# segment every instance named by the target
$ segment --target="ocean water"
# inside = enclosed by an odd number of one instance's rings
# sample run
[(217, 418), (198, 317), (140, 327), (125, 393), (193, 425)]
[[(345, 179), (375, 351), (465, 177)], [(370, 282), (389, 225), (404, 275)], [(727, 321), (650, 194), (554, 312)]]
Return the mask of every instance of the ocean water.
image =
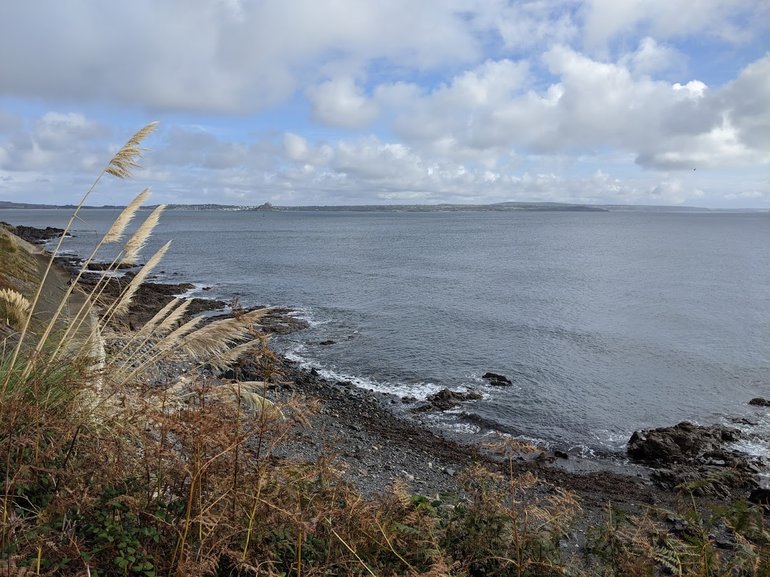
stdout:
[[(770, 214), (594, 212), (434, 212), (424, 213), (168, 211), (145, 254), (171, 238), (174, 242), (159, 270), (161, 280), (186, 280), (212, 288), (201, 295), (240, 299), (240, 303), (290, 306), (312, 323), (310, 329), (276, 340), (277, 348), (333, 377), (353, 380), (357, 385), (421, 398), (442, 388), (480, 390), (485, 396), (448, 415), (435, 416), (436, 424), (479, 435), (493, 429), (542, 441), (568, 450), (618, 454), (634, 429), (674, 424), (685, 419), (709, 425), (744, 416), (758, 425), (743, 427), (756, 436), (743, 444), (748, 451), (768, 454), (769, 411), (746, 406), (752, 396), (770, 396)], [(106, 230), (117, 211), (88, 210), (64, 248), (82, 254)], [(0, 219), (19, 224), (63, 226), (67, 212), (3, 210)], [(488, 370), (511, 377), (513, 387), (491, 388), (479, 378)]]

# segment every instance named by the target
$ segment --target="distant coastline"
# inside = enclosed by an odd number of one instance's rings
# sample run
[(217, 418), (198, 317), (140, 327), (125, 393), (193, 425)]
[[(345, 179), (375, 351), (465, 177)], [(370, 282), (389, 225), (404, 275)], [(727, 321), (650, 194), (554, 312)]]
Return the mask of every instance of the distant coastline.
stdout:
[[(276, 206), (268, 202), (259, 205), (187, 204), (168, 204), (166, 210), (204, 210), (272, 212), (495, 212), (638, 212), (665, 213), (669, 212), (682, 213), (768, 213), (770, 209), (755, 208), (739, 209), (714, 209), (690, 206), (577, 204), (550, 202), (507, 202), (488, 204), (400, 204), (376, 205)], [(0, 209), (24, 209), (28, 210), (51, 209), (74, 210), (74, 205), (61, 205), (0, 201)], [(125, 205), (86, 205), (82, 209), (124, 209)], [(158, 205), (150, 205), (143, 208), (151, 209)]]

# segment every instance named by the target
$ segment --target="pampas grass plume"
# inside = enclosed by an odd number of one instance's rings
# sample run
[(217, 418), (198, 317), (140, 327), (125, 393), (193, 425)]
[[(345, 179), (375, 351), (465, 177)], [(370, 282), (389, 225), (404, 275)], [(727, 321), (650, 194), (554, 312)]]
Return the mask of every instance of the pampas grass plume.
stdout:
[(14, 326), (21, 323), (26, 316), (31, 306), (29, 300), (20, 293), (12, 289), (0, 289), (0, 297), (6, 304), (5, 309), (6, 315), (6, 319), (10, 325)]
[(105, 170), (106, 173), (121, 179), (125, 179), (131, 177), (133, 169), (141, 167), (137, 162), (141, 157), (144, 149), (140, 147), (141, 142), (153, 132), (157, 126), (158, 122), (152, 122), (147, 125), (135, 133), (113, 157)]
[(201, 315), (186, 322), (164, 338), (156, 345), (159, 350), (166, 351), (171, 349), (180, 342), (181, 339), (196, 328), (199, 323), (204, 319)]
[(270, 309), (261, 309), (244, 314), (239, 317), (231, 318), (213, 322), (182, 338), (178, 344), (178, 348), (196, 361), (206, 360), (211, 357), (221, 355), (230, 349), (230, 345), (245, 338), (252, 329), (251, 325), (268, 313)]
[(157, 326), (163, 322), (172, 311), (183, 303), (181, 297), (175, 297), (161, 309), (148, 321), (144, 325), (138, 332), (136, 336), (138, 337), (143, 336), (148, 336), (154, 333)]
[(147, 276), (161, 260), (170, 246), (171, 240), (164, 245), (155, 253), (135, 276), (131, 281), (118, 302), (114, 308), (114, 315), (120, 315), (125, 314), (128, 310), (134, 295)]
[(131, 222), (139, 208), (150, 195), (150, 189), (146, 188), (129, 203), (114, 222), (102, 240), (102, 244), (114, 243), (119, 241), (123, 234), (127, 225)]
[(208, 364), (213, 368), (217, 370), (223, 371), (235, 362), (243, 354), (252, 349), (256, 349), (263, 342), (263, 338), (256, 338), (234, 347), (224, 352), (209, 360)]
[(175, 325), (183, 316), (192, 302), (191, 300), (185, 299), (170, 313), (166, 319), (161, 322), (153, 332), (156, 336), (161, 336), (167, 333), (173, 329)]
[(130, 239), (126, 243), (124, 250), (124, 256), (122, 260), (123, 264), (135, 265), (139, 255), (139, 253), (146, 243), (155, 227), (158, 223), (160, 217), (166, 205), (158, 205), (141, 225)]

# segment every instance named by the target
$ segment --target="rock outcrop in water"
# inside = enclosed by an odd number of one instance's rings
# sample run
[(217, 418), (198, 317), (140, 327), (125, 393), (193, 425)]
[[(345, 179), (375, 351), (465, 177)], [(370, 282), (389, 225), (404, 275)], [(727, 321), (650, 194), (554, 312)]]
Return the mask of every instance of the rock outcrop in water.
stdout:
[(21, 225), (15, 226), (5, 222), (0, 221), (0, 226), (26, 241), (35, 244), (41, 244), (48, 240), (59, 237), (64, 233), (64, 229), (52, 227), (41, 228)]
[(751, 399), (748, 404), (754, 406), (766, 407), (770, 407), (770, 400), (764, 398), (758, 397)]
[(648, 465), (655, 469), (652, 476), (653, 481), (665, 488), (684, 486), (697, 493), (720, 495), (726, 495), (735, 490), (755, 489), (758, 485), (758, 475), (761, 463), (727, 446), (741, 438), (741, 431), (723, 426), (699, 426), (685, 421), (673, 426), (634, 432), (627, 445), (627, 453), (632, 460)]
[(463, 392), (452, 391), (448, 389), (442, 389), (442, 390), (427, 397), (426, 402), (419, 405), (411, 411), (416, 413), (434, 411), (434, 410), (443, 411), (449, 410), (458, 407), (462, 403), (466, 401), (482, 399), (482, 395), (476, 391), (470, 390)]
[(486, 372), (482, 377), (482, 379), (486, 380), (490, 385), (495, 386), (512, 386), (512, 381), (506, 376), (491, 372)]

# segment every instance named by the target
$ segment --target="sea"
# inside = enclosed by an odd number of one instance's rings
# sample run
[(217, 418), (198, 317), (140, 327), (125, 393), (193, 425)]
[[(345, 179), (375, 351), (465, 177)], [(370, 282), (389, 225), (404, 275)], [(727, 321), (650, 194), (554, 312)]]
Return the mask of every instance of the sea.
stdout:
[[(444, 388), (480, 391), (484, 396), (453, 411), (427, 416), (433, 426), (461, 435), (482, 437), (494, 432), (531, 440), (580, 455), (622, 455), (629, 436), (637, 429), (670, 425), (686, 420), (702, 424), (727, 423), (748, 433), (739, 448), (756, 455), (770, 456), (770, 410), (747, 405), (752, 397), (770, 397), (770, 213), (618, 211), (604, 212), (521, 211), (391, 212), (166, 210), (144, 254), (147, 259), (163, 242), (174, 241), (155, 275), (156, 280), (195, 283), (192, 295), (254, 305), (290, 307), (310, 324), (308, 329), (273, 340), (279, 351), (333, 379), (350, 381), (360, 387), (421, 399)], [(119, 212), (115, 209), (83, 210), (63, 250), (86, 256)], [(68, 210), (0, 210), (0, 219), (16, 224), (64, 227)], [(481, 378), (488, 370), (511, 378), (512, 387), (493, 387)]]

